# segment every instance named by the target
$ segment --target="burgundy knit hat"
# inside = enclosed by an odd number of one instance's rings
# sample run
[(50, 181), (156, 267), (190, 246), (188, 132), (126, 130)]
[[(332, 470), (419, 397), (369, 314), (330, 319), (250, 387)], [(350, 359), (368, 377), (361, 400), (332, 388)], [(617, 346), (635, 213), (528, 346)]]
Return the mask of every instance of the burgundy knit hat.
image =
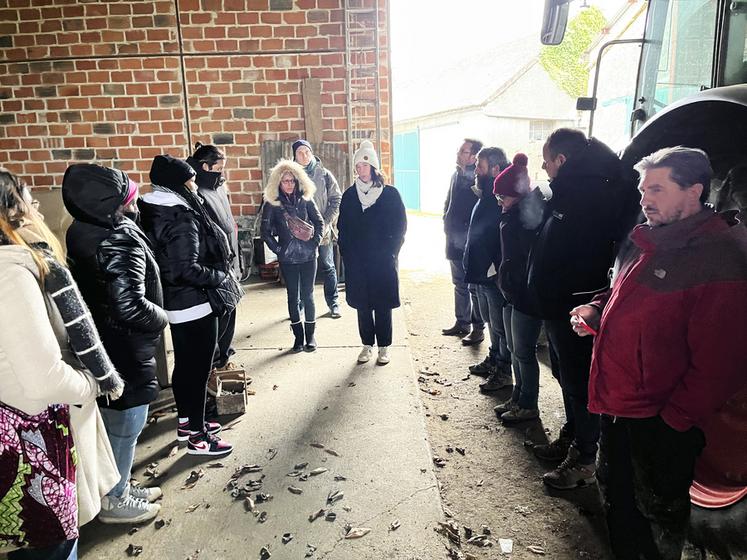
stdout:
[(517, 197), (521, 197), (528, 193), (530, 189), (530, 182), (527, 169), (528, 161), (528, 157), (522, 153), (517, 153), (513, 159), (513, 163), (504, 170), (495, 178), (493, 191), (495, 195)]

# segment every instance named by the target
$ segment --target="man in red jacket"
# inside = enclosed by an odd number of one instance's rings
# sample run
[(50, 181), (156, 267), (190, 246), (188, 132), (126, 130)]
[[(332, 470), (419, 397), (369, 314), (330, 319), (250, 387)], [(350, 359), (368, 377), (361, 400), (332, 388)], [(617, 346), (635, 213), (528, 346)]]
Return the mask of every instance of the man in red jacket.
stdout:
[(690, 512), (689, 488), (693, 480), (694, 463), (706, 443), (701, 427), (745, 384), (744, 345), (747, 340), (747, 229), (730, 226), (707, 205), (712, 171), (706, 153), (682, 146), (659, 150), (640, 161), (635, 167), (640, 174), (641, 205), (648, 222), (633, 229), (630, 246), (621, 250), (612, 289), (570, 312), (573, 328), (581, 337), (596, 329), (589, 385), (589, 411), (602, 415), (598, 478), (604, 494), (610, 540), (616, 559), (679, 559), (684, 544)]

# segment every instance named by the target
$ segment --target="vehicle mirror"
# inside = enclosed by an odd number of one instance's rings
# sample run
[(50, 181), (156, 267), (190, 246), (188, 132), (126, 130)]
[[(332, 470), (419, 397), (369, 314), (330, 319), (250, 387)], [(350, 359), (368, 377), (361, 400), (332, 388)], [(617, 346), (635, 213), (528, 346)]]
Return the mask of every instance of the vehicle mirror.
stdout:
[(595, 111), (597, 107), (597, 97), (578, 97), (576, 103), (576, 110), (581, 111)]
[(541, 34), (541, 42), (545, 45), (559, 45), (563, 39), (567, 24), (569, 5), (570, 0), (545, 0), (542, 29)]

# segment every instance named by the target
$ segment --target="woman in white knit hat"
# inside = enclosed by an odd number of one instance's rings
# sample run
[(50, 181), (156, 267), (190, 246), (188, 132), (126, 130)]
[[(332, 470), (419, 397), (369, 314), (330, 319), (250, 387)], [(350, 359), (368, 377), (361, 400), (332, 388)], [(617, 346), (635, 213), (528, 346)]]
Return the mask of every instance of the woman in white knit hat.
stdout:
[(338, 221), (339, 245), (345, 268), (346, 299), (349, 305), (357, 310), (359, 330), (363, 348), (358, 358), (359, 363), (368, 362), (372, 356), (374, 344), (378, 345), (378, 364), (384, 365), (390, 362), (389, 347), (392, 342), (392, 309), (400, 306), (397, 263), (399, 251), (403, 243), (407, 225), (405, 208), (399, 193), (394, 187), (386, 185), (373, 144), (365, 139), (353, 156), (357, 177), (354, 184), (343, 193)]

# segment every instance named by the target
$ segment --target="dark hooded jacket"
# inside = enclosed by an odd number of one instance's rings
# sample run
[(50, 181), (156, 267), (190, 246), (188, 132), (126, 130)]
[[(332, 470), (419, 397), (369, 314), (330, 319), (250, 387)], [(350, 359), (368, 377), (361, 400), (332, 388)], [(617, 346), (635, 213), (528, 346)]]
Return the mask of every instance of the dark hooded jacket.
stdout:
[(463, 258), (472, 211), (478, 199), (477, 195), (471, 190), (475, 177), (475, 165), (469, 165), (464, 170), (457, 168), (451, 178), (448, 192), (444, 207), (443, 221), (446, 238), (446, 259), (462, 262)]
[[(493, 177), (480, 183), (482, 195), (473, 209), (468, 231), (463, 261), (465, 273), (465, 283), (486, 284), (495, 280), (491, 279), (497, 272), (501, 262), (500, 234), (499, 227), (501, 215), (501, 208), (493, 193)], [(491, 278), (487, 277), (490, 272)]]
[[(317, 256), (318, 247), (321, 241), (324, 224), (322, 217), (314, 201), (315, 185), (304, 170), (298, 163), (288, 160), (280, 160), (271, 172), (264, 194), (265, 203), (262, 215), (261, 230), (261, 238), (277, 256), (281, 264), (300, 264), (315, 260)], [(286, 215), (299, 218), (314, 226), (313, 236), (307, 242), (293, 236), (287, 222)], [(297, 178), (299, 185), (291, 197), (281, 193), (279, 187), (282, 176), (285, 172), (290, 172)]]
[(198, 186), (198, 194), (204, 199), (204, 205), (213, 221), (217, 224), (224, 233), (229, 241), (231, 252), (229, 264), (237, 278), (241, 277), (242, 270), (241, 261), (241, 253), (239, 245), (237, 225), (232, 212), (229, 197), (222, 172), (208, 171), (204, 170), (201, 163), (190, 157), (186, 161), (196, 172), (195, 182)]
[(543, 219), (532, 247), (528, 264), (528, 294), (542, 319), (567, 318), (570, 309), (587, 302), (598, 293), (605, 291), (609, 285), (609, 270), (613, 262), (616, 243), (623, 234), (621, 224), (624, 220), (622, 214), (624, 206), (621, 202), (627, 184), (622, 180), (621, 164), (614, 152), (604, 144), (592, 138), (581, 152), (567, 159), (549, 185), (553, 194), (545, 208)]
[(114, 213), (122, 205), (128, 190), (127, 176), (121, 171), (90, 164), (77, 164), (68, 168), (63, 179), (62, 192), (65, 207), (75, 220), (67, 231), (66, 241), (71, 272), (92, 314), (106, 351), (125, 382), (123, 397), (110, 403), (101, 401), (101, 405), (121, 410), (150, 403), (157, 397), (159, 387), (156, 376), (155, 354), (163, 330), (167, 324), (157, 264), (147, 239), (134, 221)]

